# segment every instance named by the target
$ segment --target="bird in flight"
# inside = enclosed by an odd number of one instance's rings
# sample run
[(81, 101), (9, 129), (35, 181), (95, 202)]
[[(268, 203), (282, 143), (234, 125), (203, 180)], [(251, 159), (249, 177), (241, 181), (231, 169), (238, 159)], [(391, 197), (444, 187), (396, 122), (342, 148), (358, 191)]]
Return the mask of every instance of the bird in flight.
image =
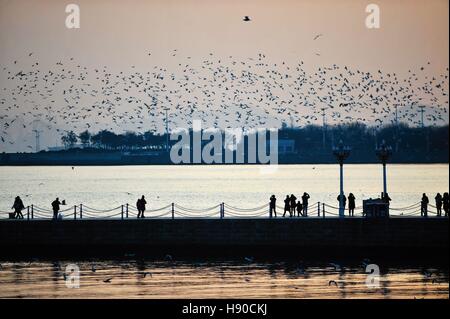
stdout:
[(247, 22), (251, 21), (250, 17), (248, 16), (244, 16), (243, 21)]
[(319, 34), (315, 36), (313, 40), (316, 40), (324, 34)]

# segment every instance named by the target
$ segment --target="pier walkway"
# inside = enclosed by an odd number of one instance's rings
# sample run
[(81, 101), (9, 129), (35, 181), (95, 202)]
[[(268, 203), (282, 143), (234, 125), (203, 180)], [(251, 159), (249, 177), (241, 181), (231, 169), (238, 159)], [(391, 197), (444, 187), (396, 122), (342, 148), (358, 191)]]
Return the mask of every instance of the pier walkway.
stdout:
[[(239, 218), (276, 218), (270, 214), (269, 204), (265, 204), (258, 207), (248, 208), (241, 208), (222, 203), (206, 208), (192, 208), (184, 207), (175, 203), (172, 203), (163, 207), (157, 208), (146, 209), (145, 214), (145, 219), (154, 219), (158, 218), (167, 219), (184, 218), (188, 219), (195, 218), (203, 218), (207, 219), (214, 218), (220, 219)], [(64, 220), (91, 219), (125, 219), (136, 218), (138, 213), (137, 207), (127, 203), (113, 208), (107, 209), (94, 208), (88, 205), (82, 204), (71, 206), (61, 210), (59, 212)], [(334, 218), (339, 217), (339, 207), (319, 202), (308, 205), (308, 216), (294, 217), (299, 219), (310, 218)], [(35, 205), (30, 205), (23, 210), (24, 220), (30, 221), (35, 220), (52, 219), (53, 213), (51, 209)], [(396, 218), (421, 217), (421, 202), (405, 207), (390, 207), (390, 217)], [(353, 217), (348, 216), (348, 209), (345, 210), (345, 218), (359, 218), (363, 217), (362, 206), (355, 208), (355, 212)], [(437, 216), (436, 207), (430, 204), (428, 211), (428, 218)], [(0, 220), (8, 219), (12, 211), (0, 211)], [(276, 206), (277, 218), (282, 218), (284, 208), (280, 206)], [(286, 213), (286, 218), (290, 218), (288, 213)]]

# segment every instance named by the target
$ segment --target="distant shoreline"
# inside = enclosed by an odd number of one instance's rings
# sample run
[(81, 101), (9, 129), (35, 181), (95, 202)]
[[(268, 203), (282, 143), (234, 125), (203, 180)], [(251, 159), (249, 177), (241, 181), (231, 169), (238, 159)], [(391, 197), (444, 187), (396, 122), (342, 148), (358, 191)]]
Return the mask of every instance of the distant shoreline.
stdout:
[[(134, 150), (127, 151), (96, 149), (75, 149), (56, 151), (44, 151), (36, 153), (0, 153), (0, 166), (119, 166), (142, 165), (159, 165), (170, 166), (175, 165), (179, 166), (220, 165), (267, 165), (256, 160), (256, 163), (248, 163), (248, 158), (246, 153), (243, 159), (243, 163), (226, 163), (225, 156), (219, 157), (219, 163), (194, 163), (191, 161), (183, 163), (173, 163), (168, 152), (164, 151)], [(278, 163), (274, 164), (285, 165), (303, 165), (336, 164), (337, 162), (331, 151), (316, 149), (313, 149), (301, 152), (278, 154)], [(404, 152), (394, 152), (388, 163), (393, 164), (449, 164), (449, 151), (443, 150), (425, 153), (412, 151)], [(354, 150), (344, 164), (379, 164), (380, 162), (376, 156), (374, 151), (370, 152), (359, 150)]]

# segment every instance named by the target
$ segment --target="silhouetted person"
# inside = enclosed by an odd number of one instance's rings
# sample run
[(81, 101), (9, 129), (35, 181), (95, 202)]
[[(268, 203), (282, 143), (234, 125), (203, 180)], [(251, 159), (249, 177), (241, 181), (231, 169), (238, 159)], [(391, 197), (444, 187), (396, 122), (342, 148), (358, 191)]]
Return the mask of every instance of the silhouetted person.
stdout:
[(59, 211), (60, 209), (61, 201), (60, 203), (59, 198), (57, 198), (50, 204), (52, 205), (53, 213), (53, 219), (56, 220), (57, 220)]
[(355, 203), (355, 199), (356, 199), (353, 193), (350, 193), (348, 197), (348, 204), (349, 216), (353, 217), (354, 215)]
[[(343, 194), (343, 198), (342, 203), (344, 211), (346, 207), (346, 203), (347, 199), (345, 195), (346, 194)], [(337, 200), (339, 204), (339, 208), (340, 206), (341, 200), (341, 196), (340, 194), (337, 196)]]
[(284, 201), (285, 205), (284, 206), (284, 212), (283, 217), (285, 217), (286, 213), (286, 212), (290, 212), (290, 199), (289, 195), (286, 195), (286, 197)]
[(445, 213), (445, 217), (448, 217), (449, 209), (449, 193), (447, 192), (446, 191), (443, 195), (443, 209)]
[(296, 207), (297, 211), (297, 215), (298, 217), (303, 216), (304, 216), (303, 211), (303, 205), (301, 201), (298, 201)]
[(427, 217), (428, 215), (428, 206), (429, 200), (425, 193), (424, 192), (421, 201), (421, 216), (423, 217)]
[(389, 196), (389, 194), (387, 193), (382, 192), (381, 194), (381, 198), (384, 202), (388, 204), (388, 206), (390, 205), (390, 201), (392, 200)]
[(295, 217), (296, 199), (297, 201), (296, 195), (295, 197), (292, 193), (290, 197), (290, 217)]
[(310, 195), (308, 193), (304, 192), (302, 196), (303, 215), (305, 217), (307, 217), (308, 213), (308, 207)]
[(18, 195), (15, 199), (14, 203), (12, 207), (14, 210), (14, 218), (18, 218), (23, 219), (23, 216), (22, 211), (25, 207), (20, 197)]
[(442, 209), (443, 199), (441, 194), (439, 193), (438, 192), (435, 198), (436, 207), (437, 211), (437, 216), (440, 217), (442, 216)]
[(144, 218), (144, 214), (146, 207), (147, 201), (146, 203), (145, 197), (146, 196), (142, 195), (141, 199), (138, 199), (136, 206), (138, 210), (138, 214), (137, 218)]
[(270, 216), (278, 217), (277, 216), (276, 209), (276, 199), (275, 195), (272, 195), (270, 198)]

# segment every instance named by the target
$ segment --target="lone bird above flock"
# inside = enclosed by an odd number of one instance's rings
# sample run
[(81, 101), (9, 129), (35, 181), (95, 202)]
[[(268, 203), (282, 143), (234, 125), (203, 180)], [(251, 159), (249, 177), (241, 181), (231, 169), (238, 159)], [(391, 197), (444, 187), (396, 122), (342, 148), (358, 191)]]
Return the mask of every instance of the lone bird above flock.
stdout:
[(243, 21), (247, 22), (251, 21), (250, 17), (248, 16), (244, 16)]

